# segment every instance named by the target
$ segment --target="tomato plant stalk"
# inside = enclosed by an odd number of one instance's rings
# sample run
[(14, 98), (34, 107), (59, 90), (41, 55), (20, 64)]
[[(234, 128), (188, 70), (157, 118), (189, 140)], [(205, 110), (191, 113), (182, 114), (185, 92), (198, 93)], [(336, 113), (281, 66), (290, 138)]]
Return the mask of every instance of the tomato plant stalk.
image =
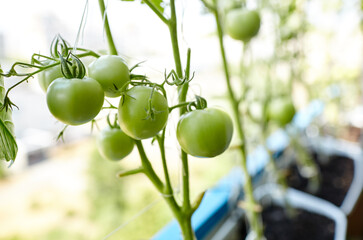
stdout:
[[(191, 219), (193, 213), (197, 208), (201, 201), (201, 199), (198, 200), (196, 205), (192, 207), (190, 200), (189, 175), (188, 156), (183, 150), (181, 153), (182, 168), (183, 174), (182, 180), (183, 188), (183, 201), (180, 206), (175, 199), (171, 184), (166, 160), (164, 143), (165, 141), (165, 127), (160, 135), (156, 137), (159, 145), (164, 173), (165, 183), (163, 183), (155, 172), (145, 152), (141, 140), (136, 140), (135, 142), (140, 155), (142, 166), (142, 171), (149, 179), (155, 187), (161, 194), (173, 213), (174, 216), (178, 222), (184, 239), (187, 240), (192, 240), (196, 239), (192, 228)], [(164, 15), (152, 1), (148, 0), (143, 0), (149, 7), (167, 26), (169, 30), (171, 41), (177, 77), (183, 80), (183, 70), (181, 62), (177, 31), (177, 18), (176, 13), (175, 0), (170, 0), (170, 19), (167, 19)], [(109, 26), (107, 16), (105, 9), (104, 0), (99, 0), (99, 5), (104, 22), (107, 39), (109, 47), (110, 53), (117, 55), (117, 51), (115, 46)], [(186, 110), (185, 102), (188, 89), (188, 83), (186, 82), (179, 87), (179, 93), (180, 115), (182, 115)], [(190, 57), (190, 51), (188, 51), (188, 60)]]
[(241, 164), (242, 170), (244, 174), (245, 180), (244, 188), (246, 201), (249, 208), (247, 208), (247, 216), (252, 230), (256, 235), (256, 239), (263, 239), (263, 226), (262, 226), (260, 213), (255, 210), (256, 201), (253, 196), (253, 189), (252, 180), (247, 168), (247, 161), (246, 140), (243, 127), (244, 125), (243, 117), (240, 115), (239, 108), (240, 101), (236, 97), (232, 87), (230, 79), (229, 68), (225, 51), (223, 36), (224, 36), (223, 31), (221, 24), (220, 15), (217, 4), (216, 0), (214, 0), (214, 6), (207, 6), (213, 13), (216, 21), (217, 31), (223, 66), (227, 88), (230, 101), (233, 113), (236, 123), (237, 133), (241, 143), (239, 150), (241, 154)]
[(117, 55), (117, 51), (113, 39), (110, 28), (107, 15), (105, 8), (105, 5), (104, 0), (98, 0), (99, 4), (99, 6), (102, 16), (102, 18), (104, 22), (104, 29), (106, 34), (109, 50), (110, 54), (113, 55)]

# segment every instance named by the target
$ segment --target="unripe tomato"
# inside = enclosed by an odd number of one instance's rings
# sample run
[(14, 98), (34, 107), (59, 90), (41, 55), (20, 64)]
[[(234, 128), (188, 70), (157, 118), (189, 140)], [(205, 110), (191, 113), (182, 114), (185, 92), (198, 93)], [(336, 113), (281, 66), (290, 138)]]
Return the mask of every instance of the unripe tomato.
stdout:
[[(38, 81), (41, 88), (46, 93), (49, 86), (55, 79), (63, 77), (63, 75), (61, 71), (61, 65), (56, 65), (56, 66), (49, 68), (43, 71), (38, 74)], [(45, 65), (49, 65), (55, 63), (52, 61), (47, 61), (47, 64)]]
[(267, 115), (270, 120), (274, 121), (280, 125), (280, 126), (284, 126), (290, 122), (293, 118), (295, 114), (295, 108), (291, 99), (286, 97), (282, 97), (274, 99), (269, 103), (267, 111)]
[(153, 112), (152, 116), (147, 112), (149, 108), (149, 102), (152, 91), (152, 87), (142, 86), (136, 86), (127, 91), (126, 96), (121, 99), (118, 109), (118, 118), (121, 129), (128, 135), (133, 138), (138, 140), (145, 139), (155, 136), (161, 130), (165, 127), (168, 118), (169, 110), (166, 98), (162, 94), (155, 90), (152, 95), (151, 102)]
[(234, 9), (228, 12), (226, 16), (226, 30), (230, 37), (234, 39), (239, 40), (246, 42), (248, 41), (258, 33), (260, 26), (260, 17), (258, 12), (253, 10), (249, 10), (238, 8), (240, 9)]
[(233, 124), (231, 119), (228, 114), (221, 110), (213, 108), (208, 108), (201, 110), (195, 110), (182, 115), (177, 126), (177, 138), (182, 150), (193, 156), (200, 157), (214, 157), (224, 152), (228, 147), (231, 141), (233, 133)]
[(91, 63), (88, 67), (88, 76), (98, 81), (101, 85), (107, 97), (117, 97), (121, 95), (121, 93), (118, 89), (123, 88), (124, 84), (130, 81), (130, 77), (129, 70), (123, 59), (119, 56), (113, 55), (103, 55)]
[(124, 133), (121, 129), (117, 128), (113, 128), (107, 127), (101, 131), (97, 137), (97, 146), (101, 156), (107, 159), (115, 161), (122, 159), (131, 153), (133, 149), (134, 145), (134, 140)]
[(65, 78), (59, 78), (53, 81), (48, 88), (47, 95), (47, 104), (50, 111), (55, 118), (64, 123), (70, 125), (78, 125), (83, 124), (93, 119), (100, 111), (102, 107), (104, 99), (104, 93), (100, 84), (94, 79), (86, 77), (82, 79), (74, 78), (69, 79)]

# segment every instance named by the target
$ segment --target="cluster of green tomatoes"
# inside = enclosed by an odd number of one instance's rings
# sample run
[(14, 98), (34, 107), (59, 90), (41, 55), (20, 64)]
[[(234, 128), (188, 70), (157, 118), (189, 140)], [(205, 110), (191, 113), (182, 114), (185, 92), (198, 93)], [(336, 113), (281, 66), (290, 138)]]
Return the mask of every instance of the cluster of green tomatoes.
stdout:
[[(46, 91), (47, 105), (52, 115), (60, 121), (68, 125), (81, 125), (94, 119), (102, 109), (105, 97), (115, 98), (120, 97), (117, 117), (115, 123), (111, 124), (100, 132), (98, 136), (97, 143), (100, 153), (106, 158), (112, 160), (120, 160), (130, 154), (133, 149), (135, 141), (155, 137), (166, 126), (171, 109), (168, 105), (166, 93), (154, 85), (150, 81), (140, 82), (136, 85), (132, 83), (128, 66), (120, 56), (112, 55), (103, 55), (96, 59), (87, 67), (87, 71), (81, 62), (76, 61), (73, 65), (78, 67), (71, 68), (66, 64), (67, 60), (62, 59), (61, 63), (39, 73), (39, 82), (42, 89)], [(218, 108), (202, 108), (192, 109), (180, 117), (177, 127), (177, 138), (182, 149), (190, 155), (201, 157), (215, 157), (227, 149), (231, 141), (233, 133), (233, 126), (232, 121), (228, 114)], [(48, 65), (55, 62), (47, 62)]]

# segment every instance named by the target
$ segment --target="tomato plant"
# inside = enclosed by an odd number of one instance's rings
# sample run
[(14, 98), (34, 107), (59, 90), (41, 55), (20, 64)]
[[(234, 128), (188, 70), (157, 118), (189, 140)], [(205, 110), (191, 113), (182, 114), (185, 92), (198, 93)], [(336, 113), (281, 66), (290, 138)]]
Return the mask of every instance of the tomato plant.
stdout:
[(127, 91), (126, 95), (121, 100), (118, 108), (119, 118), (119, 123), (121, 128), (126, 134), (135, 139), (146, 139), (154, 136), (165, 127), (168, 117), (169, 111), (166, 98), (160, 93), (151, 87), (145, 86), (136, 86)]
[(124, 133), (120, 128), (111, 127), (107, 127), (101, 131), (97, 137), (97, 146), (100, 153), (103, 157), (107, 159), (117, 161), (115, 160), (120, 160), (130, 154), (133, 149), (134, 145), (134, 140)]
[[(56, 66), (45, 69), (47, 70), (41, 71), (38, 75), (38, 81), (41, 88), (46, 93), (49, 86), (55, 79), (63, 77), (63, 74), (62, 74), (60, 65), (56, 65)], [(55, 63), (54, 61), (46, 61), (45, 60), (44, 65), (49, 65)]]
[[(50, 66), (42, 64), (44, 60), (55, 61), (61, 60), (61, 69), (64, 76), (44, 85), (44, 90), (49, 83), (47, 90), (47, 102), (50, 112), (59, 120), (68, 125), (79, 125), (94, 119), (102, 108), (104, 97), (116, 97), (121, 96), (119, 106), (115, 107), (112, 103), (107, 101), (109, 105), (104, 107), (112, 111), (118, 110), (118, 121), (120, 129), (112, 127), (102, 131), (98, 141), (98, 147), (103, 155), (110, 159), (120, 159), (130, 153), (135, 143), (140, 156), (140, 166), (134, 169), (127, 169), (117, 177), (124, 177), (134, 174), (140, 173), (144, 174), (158, 191), (169, 207), (179, 224), (184, 240), (196, 239), (191, 222), (191, 217), (201, 203), (205, 192), (200, 194), (193, 203), (190, 198), (188, 154), (182, 150), (180, 154), (183, 170), (182, 184), (183, 188), (181, 200), (175, 198), (175, 190), (170, 178), (167, 164), (165, 146), (165, 127), (168, 121), (169, 111), (178, 108), (180, 116), (185, 113), (189, 104), (187, 97), (190, 82), (194, 76), (191, 72), (190, 63), (191, 49), (186, 50), (186, 65), (181, 63), (181, 47), (179, 43), (177, 13), (175, 0), (166, 1), (142, 0), (148, 6), (168, 29), (174, 58), (174, 67), (165, 72), (163, 83), (152, 83), (147, 76), (130, 74), (133, 68), (129, 69), (118, 54), (111, 32), (104, 0), (98, 1), (101, 12), (104, 29), (109, 49), (109, 55), (101, 57), (94, 51), (78, 47), (80, 34), (84, 26), (83, 19), (80, 25), (75, 44), (71, 46), (59, 36), (53, 42), (51, 48), (51, 56), (33, 54), (30, 63), (15, 62), (8, 73), (2, 75), (7, 77), (16, 76), (23, 78), (7, 90), (4, 99), (4, 105), (10, 108), (13, 104), (8, 97), (9, 91), (21, 83), (26, 82), (35, 75), (45, 73)], [(209, 149), (209, 153), (204, 152), (198, 155), (214, 156), (221, 153), (227, 148), (232, 136), (232, 123), (228, 116), (216, 110), (203, 110), (203, 112), (215, 112), (207, 122), (212, 121), (215, 133), (210, 144), (216, 149)], [(163, 170), (163, 176), (156, 172), (143, 146), (143, 140), (153, 137), (158, 142)], [(165, 86), (174, 87), (178, 94), (177, 103), (169, 108)], [(85, 77), (85, 69), (78, 58), (91, 56), (98, 58), (88, 67), (89, 77)], [(14, 68), (30, 68), (34, 71), (19, 72)], [(62, 130), (61, 135), (66, 130)]]
[(231, 141), (233, 133), (233, 124), (231, 118), (224, 111), (214, 108), (204, 108), (206, 109), (195, 110), (182, 115), (177, 126), (177, 139), (182, 149), (189, 154), (198, 157), (214, 157), (224, 152), (228, 147)]
[(129, 70), (123, 59), (119, 56), (113, 55), (104, 55), (93, 61), (88, 67), (88, 76), (98, 81), (101, 85), (107, 97), (117, 97), (121, 95), (120, 88), (130, 81), (130, 77)]
[(293, 118), (295, 114), (295, 108), (293, 103), (291, 99), (289, 98), (283, 97), (279, 97), (281, 98), (276, 98), (271, 101), (268, 106), (267, 113), (268, 118), (282, 126), (284, 126), (290, 122)]
[(258, 12), (254, 10), (249, 10), (238, 8), (240, 9), (234, 9), (228, 12), (226, 16), (226, 30), (230, 37), (234, 39), (243, 41), (247, 42), (257, 34), (260, 28), (260, 24), (261, 20)]

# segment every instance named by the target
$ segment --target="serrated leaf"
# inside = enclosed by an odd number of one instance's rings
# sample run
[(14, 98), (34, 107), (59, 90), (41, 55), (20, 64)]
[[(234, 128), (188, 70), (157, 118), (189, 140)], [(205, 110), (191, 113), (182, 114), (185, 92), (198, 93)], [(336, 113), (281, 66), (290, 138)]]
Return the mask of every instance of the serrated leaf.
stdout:
[[(9, 108), (6, 112), (5, 107), (4, 109), (0, 110), (0, 160), (4, 160), (8, 161), (15, 160), (17, 154), (18, 148), (15, 138), (14, 131), (14, 125), (12, 121), (12, 112)], [(4, 102), (5, 93), (4, 80), (2, 76), (0, 78), (0, 108), (1, 108)], [(2, 71), (0, 67), (0, 71), (2, 74)]]

